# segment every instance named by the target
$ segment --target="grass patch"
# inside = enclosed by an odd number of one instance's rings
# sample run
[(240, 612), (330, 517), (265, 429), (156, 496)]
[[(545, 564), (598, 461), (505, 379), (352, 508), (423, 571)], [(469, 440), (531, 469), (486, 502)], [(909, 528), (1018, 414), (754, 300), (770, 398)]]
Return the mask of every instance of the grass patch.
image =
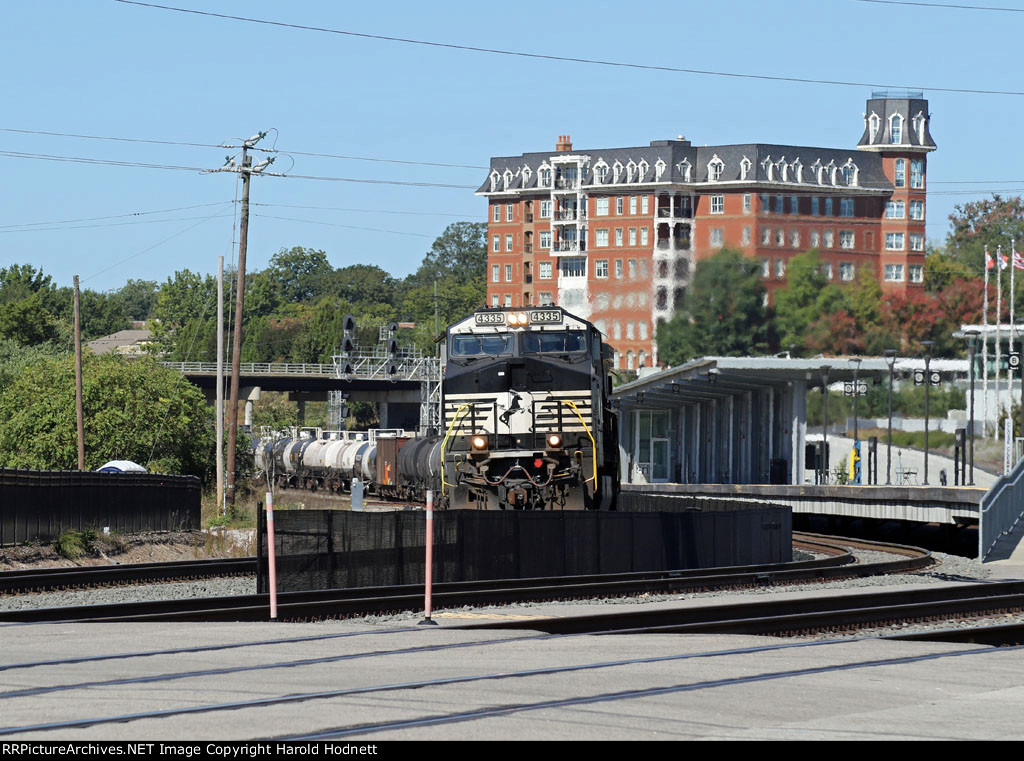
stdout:
[[(925, 435), (923, 431), (917, 432), (898, 431), (894, 430), (892, 434), (892, 440), (893, 446), (913, 449), (924, 450), (924, 443)], [(928, 435), (929, 449), (940, 449), (953, 448), (955, 441), (955, 434), (938, 431), (930, 431)], [(877, 436), (879, 448), (887, 442), (887, 429), (861, 429), (859, 435), (862, 441), (866, 441), (871, 436)]]
[(55, 543), (55, 550), (61, 556), (71, 560), (76, 560), (93, 550), (97, 535), (95, 531), (88, 529), (77, 531), (68, 529), (62, 532)]

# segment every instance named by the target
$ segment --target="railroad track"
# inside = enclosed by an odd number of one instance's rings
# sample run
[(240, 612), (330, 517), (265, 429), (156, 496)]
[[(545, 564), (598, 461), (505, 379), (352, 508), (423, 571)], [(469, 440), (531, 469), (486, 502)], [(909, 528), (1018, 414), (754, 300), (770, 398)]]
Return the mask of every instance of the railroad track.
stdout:
[[(797, 547), (827, 555), (823, 558), (771, 565), (568, 577), (443, 583), (434, 585), (433, 602), (435, 609), (514, 603), (693, 592), (730, 588), (744, 588), (909, 571), (932, 563), (929, 552), (897, 545), (857, 542), (804, 534), (795, 537)], [(268, 595), (240, 596), (20, 610), (0, 613), (0, 622), (85, 621), (256, 621), (268, 618)], [(278, 595), (278, 620), (312, 620), (421, 611), (423, 600), (422, 584), (398, 586), (282, 593)], [(903, 557), (893, 561), (863, 565), (855, 563), (849, 545), (883, 549)]]
[(0, 595), (30, 592), (136, 584), (142, 582), (168, 582), (206, 578), (255, 574), (257, 569), (255, 557), (236, 558), (84, 567), (37, 569), (24, 569), (0, 572)]

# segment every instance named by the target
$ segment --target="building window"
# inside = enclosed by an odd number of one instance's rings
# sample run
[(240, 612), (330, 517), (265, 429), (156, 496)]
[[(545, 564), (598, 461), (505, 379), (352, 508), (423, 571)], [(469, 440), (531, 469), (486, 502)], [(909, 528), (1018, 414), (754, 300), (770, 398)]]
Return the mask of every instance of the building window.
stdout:
[(840, 199), (840, 216), (845, 217), (854, 217), (854, 199), (850, 198)]
[(492, 238), (492, 252), (500, 252), (500, 236), (494, 235)]
[(635, 322), (627, 322), (625, 328), (625, 334), (627, 339), (635, 339)]
[(790, 199), (790, 210), (791, 214), (799, 214), (799, 196), (792, 196)]
[(903, 117), (897, 113), (890, 118), (890, 144), (901, 144), (902, 142)]
[(820, 245), (820, 236), (819, 231), (815, 230), (810, 232), (810, 242), (811, 248), (818, 248)]
[(504, 306), (507, 307), (511, 307), (512, 305), (512, 296), (507, 294), (504, 297)]
[(724, 195), (710, 195), (711, 203), (711, 214), (720, 214), (724, 213)]
[(551, 292), (538, 292), (538, 306), (543, 306), (548, 305), (554, 303)]
[(844, 249), (853, 249), (855, 246), (855, 233), (852, 231), (840, 231), (840, 247)]
[(538, 275), (540, 279), (552, 279), (552, 263), (543, 261), (538, 264)]
[(893, 219), (905, 219), (905, 202), (901, 200), (899, 201), (889, 201), (886, 205), (886, 218)]
[(636, 228), (629, 228), (629, 245), (634, 247), (637, 243), (637, 233)]
[(637, 196), (630, 196), (629, 201), (629, 212), (631, 216), (637, 214)]
[(562, 277), (586, 277), (586, 257), (560, 257), (560, 273)]
[(500, 282), (500, 266), (497, 264), (493, 264), (491, 270), (492, 268), (492, 282)]
[(783, 279), (785, 276), (786, 268), (786, 264), (785, 260), (781, 259), (777, 259), (775, 265), (775, 275), (777, 279)]
[(782, 195), (777, 195), (775, 198), (775, 207), (774, 211), (778, 214), (783, 214), (784, 203), (784, 199)]
[(505, 237), (505, 248), (506, 252), (511, 252), (513, 249), (513, 235), (507, 234)]
[(621, 259), (617, 259), (615, 262), (615, 276), (617, 279), (621, 279), (623, 275), (623, 263)]
[(769, 194), (765, 194), (761, 193), (763, 194), (759, 194), (760, 204), (760, 209), (762, 213), (766, 214), (770, 214), (771, 211), (770, 206), (770, 201), (771, 199)]
[(712, 160), (708, 165), (708, 173), (710, 181), (716, 182), (721, 180), (724, 170), (724, 163), (715, 155)]
[(616, 198), (616, 215), (622, 215), (624, 206), (624, 198), (620, 196)]
[(914, 189), (924, 189), (924, 160), (913, 160), (911, 163), (910, 186)]
[(635, 280), (637, 276), (637, 265), (635, 259), (629, 259), (628, 262), (628, 275), (630, 280)]
[(541, 168), (539, 172), (539, 184), (543, 187), (550, 187), (552, 178), (552, 170), (549, 168)]
[(751, 194), (748, 193), (743, 195), (743, 213), (750, 213), (752, 209), (752, 201)]
[(511, 223), (514, 219), (514, 204), (506, 204), (506, 221)]
[(790, 232), (790, 243), (793, 248), (800, 248), (800, 232), (796, 230)]
[(886, 233), (886, 250), (890, 250), (901, 251), (905, 249), (905, 238), (904, 233)]
[(496, 203), (493, 207), (493, 218), (492, 216), (494, 222), (500, 222), (500, 215), (501, 205)]
[(841, 262), (839, 266), (840, 278), (843, 281), (848, 282), (853, 280), (855, 272), (854, 265), (849, 262)]
[(826, 280), (829, 281), (833, 280), (834, 277), (833, 264), (828, 262), (824, 264), (824, 275)]
[(549, 200), (542, 200), (540, 204), (540, 218), (551, 218), (552, 214), (552, 210), (553, 204), (552, 200), (548, 199)]
[(609, 169), (607, 165), (601, 165), (596, 168), (596, 178), (599, 183), (603, 184), (607, 182), (608, 173)]
[(596, 208), (595, 212), (596, 216), (607, 216), (609, 213), (609, 198), (605, 197), (600, 197), (596, 199)]
[(505, 282), (511, 282), (512, 280), (513, 269), (513, 265), (509, 264), (506, 264), (504, 269), (505, 269)]
[(767, 279), (770, 275), (770, 259), (766, 258), (761, 258), (761, 277)]
[(884, 277), (886, 282), (902, 282), (904, 279), (904, 266), (901, 264), (886, 264), (885, 267)]
[(811, 216), (818, 216), (820, 212), (819, 203), (820, 205), (820, 199), (816, 196), (811, 198)]
[(615, 246), (619, 247), (623, 246), (623, 228), (615, 228)]
[(909, 236), (910, 250), (913, 251), (925, 251), (924, 240), (924, 235), (911, 233)]
[(764, 247), (770, 245), (771, 241), (771, 232), (770, 228), (763, 228), (762, 230), (761, 243)]
[(648, 232), (649, 234), (648, 228), (640, 228), (640, 244), (644, 246), (648, 245), (649, 242), (648, 237)]
[(872, 114), (869, 119), (869, 143), (874, 143), (880, 127), (880, 119), (877, 114), (873, 113)]
[(604, 279), (608, 277), (608, 260), (595, 260), (595, 277)]
[(649, 214), (649, 196), (641, 196), (641, 213), (645, 215)]
[(910, 219), (915, 220), (924, 220), (924, 202), (919, 200), (912, 200), (910, 203)]
[(491, 296), (491, 306), (494, 307), (498, 307), (499, 305), (499, 297), (496, 293)]
[(785, 231), (779, 228), (776, 232), (776, 246), (781, 247), (785, 246)]
[(599, 229), (595, 231), (595, 245), (599, 247), (607, 247), (609, 243), (609, 235), (607, 229)]
[(719, 247), (723, 245), (723, 230), (720, 228), (710, 228), (709, 242), (712, 247)]
[(825, 202), (824, 209), (825, 207), (824, 216), (833, 216), (833, 199), (830, 197), (825, 198)]
[(748, 226), (743, 228), (742, 239), (742, 245), (749, 245), (751, 242), (751, 228)]
[(906, 159), (898, 159), (895, 161), (894, 182), (894, 186), (897, 188), (903, 188), (906, 184)]
[(909, 265), (909, 278), (911, 283), (923, 283), (923, 265)]
[(540, 248), (545, 249), (550, 249), (551, 245), (551, 235), (552, 235), (550, 231), (540, 231), (539, 236), (539, 244)]
[(850, 159), (842, 168), (842, 170), (844, 181), (847, 186), (856, 186), (858, 183), (858, 167)]
[(831, 230), (826, 230), (823, 235), (823, 240), (825, 248), (829, 248), (830, 249), (834, 247), (834, 232)]

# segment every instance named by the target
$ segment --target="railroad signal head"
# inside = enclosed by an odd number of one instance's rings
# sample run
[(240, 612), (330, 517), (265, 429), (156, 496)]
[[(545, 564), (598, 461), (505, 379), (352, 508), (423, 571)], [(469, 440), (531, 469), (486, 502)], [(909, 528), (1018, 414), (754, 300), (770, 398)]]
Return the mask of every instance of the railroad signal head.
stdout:
[(397, 322), (393, 322), (388, 325), (388, 332), (392, 335), (397, 331), (399, 327)]
[(354, 340), (350, 337), (346, 336), (343, 340), (342, 347), (342, 354), (349, 355), (355, 352), (355, 344)]
[(398, 374), (398, 367), (397, 363), (392, 362), (388, 364), (387, 369), (388, 374), (393, 376)]
[(350, 375), (354, 373), (354, 367), (352, 363), (346, 362), (341, 365), (341, 374), (346, 375)]
[(356, 328), (356, 324), (355, 319), (353, 315), (347, 315), (344, 319), (343, 329), (347, 332), (354, 332)]
[(399, 351), (399, 347), (397, 339), (391, 338), (388, 342), (387, 348), (389, 355), (393, 356), (397, 355)]

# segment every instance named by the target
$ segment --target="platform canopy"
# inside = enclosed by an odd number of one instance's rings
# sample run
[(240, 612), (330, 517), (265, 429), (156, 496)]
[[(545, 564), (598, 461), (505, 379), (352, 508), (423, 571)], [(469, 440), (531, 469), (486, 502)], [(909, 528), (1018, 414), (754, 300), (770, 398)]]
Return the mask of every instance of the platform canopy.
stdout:
[(625, 480), (634, 482), (719, 483), (804, 483), (807, 389), (840, 382), (853, 384), (855, 376), (859, 386), (889, 376), (889, 366), (885, 358), (838, 357), (798, 359), (782, 357), (703, 357), (617, 387), (612, 398), (619, 411), (620, 444), (626, 452)]

